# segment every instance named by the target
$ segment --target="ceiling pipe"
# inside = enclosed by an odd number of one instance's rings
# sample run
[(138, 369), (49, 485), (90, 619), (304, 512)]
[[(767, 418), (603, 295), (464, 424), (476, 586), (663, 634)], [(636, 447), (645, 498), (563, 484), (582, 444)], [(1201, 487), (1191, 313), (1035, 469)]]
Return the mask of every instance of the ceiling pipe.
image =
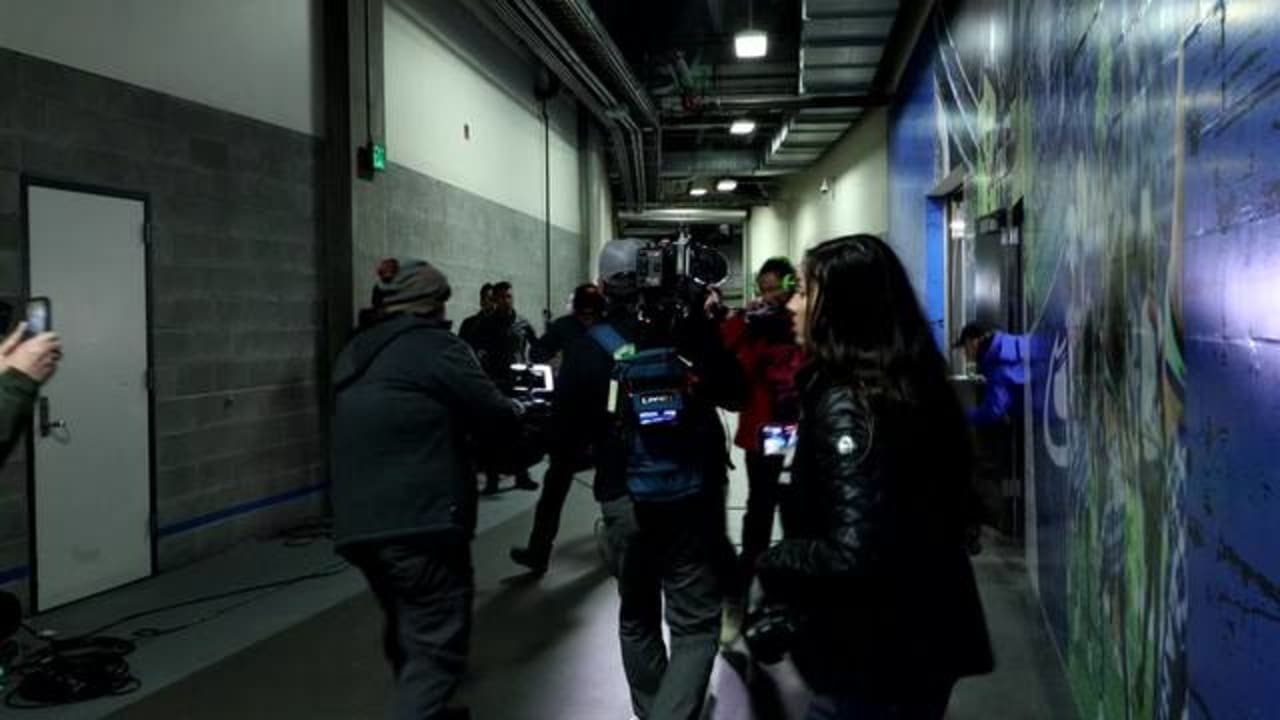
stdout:
[(871, 94), (808, 94), (806, 95), (782, 95), (728, 96), (708, 97), (703, 99), (703, 108), (739, 111), (768, 110), (795, 110), (829, 108), (868, 108), (888, 105), (892, 99), (889, 95)]
[(551, 43), (562, 58), (570, 59), (568, 67), (588, 80), (597, 95), (608, 99), (610, 117), (627, 139), (627, 145), (630, 155), (629, 169), (634, 190), (629, 197), (632, 205), (644, 206), (651, 191), (646, 179), (646, 155), (645, 142), (641, 129), (635, 122), (626, 106), (616, 101), (613, 93), (607, 85), (583, 60), (574, 44), (562, 34), (555, 21), (543, 12), (537, 0), (505, 0), (509, 4), (516, 6), (532, 26), (546, 42)]
[(698, 224), (732, 224), (745, 222), (748, 214), (746, 210), (703, 208), (677, 208), (670, 207), (649, 209), (641, 212), (623, 212), (618, 214), (617, 219), (624, 224), (639, 224), (676, 225), (693, 223)]
[(522, 41), (529, 49), (565, 86), (605, 129), (609, 137), (611, 150), (620, 173), (624, 202), (630, 206), (643, 206), (646, 202), (647, 190), (644, 163), (644, 139), (640, 130), (631, 119), (627, 110), (598, 78), (588, 70), (582, 60), (550, 21), (536, 6), (524, 0), (486, 0), (486, 5), (510, 32)]
[(655, 106), (619, 49), (591, 8), (581, 0), (542, 0), (541, 5), (564, 19), (569, 27), (576, 30), (580, 40), (585, 41), (578, 47), (604, 64), (604, 69), (645, 125), (656, 127), (660, 125), (659, 115)]
[(608, 85), (624, 99), (630, 112), (629, 116), (621, 120), (627, 133), (631, 136), (637, 161), (644, 172), (636, 175), (643, 199), (656, 198), (661, 194), (659, 179), (662, 163), (661, 134), (661, 118), (659, 110), (602, 23), (585, 0), (521, 0), (527, 4), (535, 3), (558, 22), (556, 26), (569, 35), (569, 39), (579, 53), (594, 61), (593, 69)]
[(566, 61), (570, 73), (581, 76), (596, 96), (603, 99), (608, 107), (606, 116), (624, 137), (629, 159), (625, 166), (632, 189), (624, 194), (629, 204), (636, 206), (646, 205), (649, 189), (646, 179), (646, 161), (643, 135), (625, 106), (618, 102), (610, 89), (585, 63), (572, 43), (562, 35), (554, 21), (541, 10), (536, 0), (506, 0), (507, 4), (516, 8), (536, 34), (535, 40), (540, 40), (550, 45), (555, 53)]

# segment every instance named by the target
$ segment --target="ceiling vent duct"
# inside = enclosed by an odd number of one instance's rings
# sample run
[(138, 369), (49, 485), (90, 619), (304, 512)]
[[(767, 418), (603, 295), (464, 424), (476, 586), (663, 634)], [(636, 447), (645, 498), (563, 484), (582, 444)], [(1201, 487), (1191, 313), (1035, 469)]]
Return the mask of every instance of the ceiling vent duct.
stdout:
[(886, 101), (874, 94), (873, 83), (897, 16), (899, 0), (804, 0), (802, 7), (802, 32), (800, 52), (799, 92), (795, 110), (775, 135), (764, 161), (765, 168), (799, 170), (810, 167), (861, 118), (866, 107), (882, 104)]

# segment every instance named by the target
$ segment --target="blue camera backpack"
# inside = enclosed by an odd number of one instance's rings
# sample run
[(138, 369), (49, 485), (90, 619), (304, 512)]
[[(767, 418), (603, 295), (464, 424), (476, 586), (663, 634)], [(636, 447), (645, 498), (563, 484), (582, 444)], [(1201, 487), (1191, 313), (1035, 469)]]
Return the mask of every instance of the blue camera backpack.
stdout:
[(704, 483), (702, 467), (687, 413), (689, 402), (690, 368), (673, 347), (663, 347), (637, 351), (609, 323), (592, 326), (589, 332), (592, 339), (614, 359), (610, 396), (610, 410), (617, 423), (617, 429), (627, 454), (625, 465), (627, 487), (633, 499), (643, 502), (669, 502), (691, 497), (702, 491)]

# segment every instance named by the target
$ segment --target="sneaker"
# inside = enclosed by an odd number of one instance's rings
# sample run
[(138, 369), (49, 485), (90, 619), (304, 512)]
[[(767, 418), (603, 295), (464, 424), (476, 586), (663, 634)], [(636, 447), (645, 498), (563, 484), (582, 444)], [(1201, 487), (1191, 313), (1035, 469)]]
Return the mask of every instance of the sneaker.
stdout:
[(529, 569), (533, 574), (542, 575), (547, 572), (549, 562), (549, 556), (538, 554), (528, 548), (523, 548), (517, 547), (510, 550), (509, 555), (510, 559), (515, 563)]

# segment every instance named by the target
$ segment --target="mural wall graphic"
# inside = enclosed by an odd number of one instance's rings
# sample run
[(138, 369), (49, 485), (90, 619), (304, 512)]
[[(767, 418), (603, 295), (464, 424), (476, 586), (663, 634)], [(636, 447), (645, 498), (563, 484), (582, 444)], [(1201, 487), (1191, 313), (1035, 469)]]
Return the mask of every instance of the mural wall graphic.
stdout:
[(1269, 0), (969, 0), (937, 13), (904, 81), (891, 126), (892, 235), (924, 233), (927, 189), (958, 166), (966, 169), (969, 218), (1024, 203), (1024, 286), (1034, 379), (1026, 428), (1035, 484), (1037, 585), (1083, 718), (1264, 718), (1280, 703), (1280, 503), (1275, 448), (1280, 436), (1280, 4)]

